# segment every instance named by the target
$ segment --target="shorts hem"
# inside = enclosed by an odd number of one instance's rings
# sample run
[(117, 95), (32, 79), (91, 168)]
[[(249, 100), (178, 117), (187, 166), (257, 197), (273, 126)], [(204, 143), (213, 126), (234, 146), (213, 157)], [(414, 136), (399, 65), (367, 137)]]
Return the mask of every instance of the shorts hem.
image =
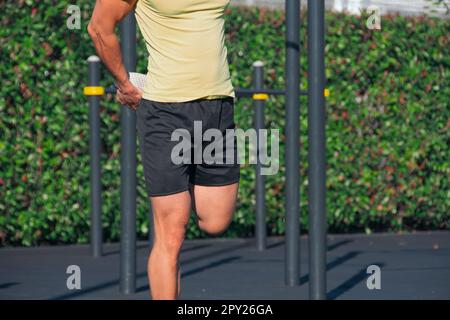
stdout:
[(189, 189), (189, 187), (185, 187), (185, 188), (174, 191), (165, 192), (159, 193), (153, 193), (149, 192), (148, 195), (150, 197), (163, 196), (172, 195), (178, 193), (179, 193), (190, 190)]
[(212, 184), (204, 183), (191, 183), (191, 182), (189, 183), (193, 185), (206, 186), (224, 186), (236, 183), (240, 181), (240, 178), (234, 180), (233, 181), (221, 183), (210, 183)]

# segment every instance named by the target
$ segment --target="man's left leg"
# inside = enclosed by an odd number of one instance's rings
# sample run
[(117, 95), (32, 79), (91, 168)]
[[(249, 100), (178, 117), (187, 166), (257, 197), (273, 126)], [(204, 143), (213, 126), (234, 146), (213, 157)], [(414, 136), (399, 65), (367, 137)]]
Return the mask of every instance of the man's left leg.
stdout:
[(193, 208), (197, 215), (199, 227), (209, 234), (216, 235), (224, 232), (231, 222), (235, 208), (238, 188), (238, 182), (223, 186), (213, 186), (191, 185), (191, 199)]
[[(203, 142), (203, 148), (209, 147), (213, 146), (214, 153), (205, 158), (205, 154), (203, 154), (203, 162), (195, 165), (195, 170), (191, 171), (190, 182), (191, 202), (193, 209), (197, 214), (199, 227), (204, 231), (210, 234), (216, 235), (224, 232), (231, 222), (235, 208), (240, 174), (240, 165), (238, 161), (237, 139), (234, 134), (230, 135), (228, 131), (235, 129), (234, 118), (234, 99), (230, 97), (225, 98), (201, 102), (202, 119), (204, 119), (204, 128), (205, 132), (210, 129), (219, 130), (221, 133), (221, 139), (214, 138), (212, 142), (208, 140)], [(222, 155), (221, 163), (218, 161)]]

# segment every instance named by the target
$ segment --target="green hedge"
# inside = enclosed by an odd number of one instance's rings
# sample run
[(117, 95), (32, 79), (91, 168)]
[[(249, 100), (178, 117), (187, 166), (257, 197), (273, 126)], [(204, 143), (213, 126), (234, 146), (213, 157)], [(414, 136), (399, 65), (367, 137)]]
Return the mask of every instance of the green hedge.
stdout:
[[(448, 20), (420, 17), (386, 16), (382, 18), (382, 30), (368, 30), (364, 24), (367, 19), (327, 12), (326, 73), (331, 94), (327, 101), (327, 188), (328, 220), (330, 232), (425, 229), (449, 229), (449, 109), (448, 98), (450, 94), (448, 42)], [(66, 26), (68, 1), (31, 1), (1, 2), (0, 55), (0, 114), (0, 242), (4, 245), (25, 245), (69, 243), (87, 243), (89, 231), (88, 105), (81, 91), (86, 82), (86, 58), (95, 51), (85, 30), (93, 7), (93, 1), (77, 1), (82, 11), (82, 30), (69, 30)], [(230, 7), (226, 16), (227, 45), (233, 84), (237, 87), (249, 87), (251, 82), (251, 64), (256, 60), (265, 61), (266, 87), (279, 88), (284, 87), (284, 12), (261, 9)], [(110, 95), (103, 99), (101, 111), (103, 208), (103, 222), (105, 241), (114, 241), (119, 239), (119, 162), (120, 146), (119, 107)], [(253, 233), (254, 215), (254, 166), (244, 166), (242, 172), (238, 208), (231, 227), (225, 236), (249, 236)], [(282, 234), (284, 230), (284, 166), (277, 175), (267, 177), (267, 220), (270, 234)], [(307, 229), (307, 146), (306, 97), (301, 99), (301, 228)], [(140, 156), (138, 152), (138, 196), (137, 228), (140, 239), (147, 237), (149, 204), (146, 198)], [(266, 107), (267, 127), (284, 128), (284, 97), (269, 99)], [(253, 112), (250, 101), (242, 99), (236, 105), (236, 122), (244, 129), (251, 126)], [(301, 70), (301, 88), (306, 89), (306, 20), (303, 12), (301, 31), (302, 47)], [(139, 56), (138, 71), (145, 72), (147, 52), (139, 35), (138, 52)], [(192, 221), (188, 237), (204, 237)], [(105, 70), (103, 84), (108, 86), (111, 82)], [(285, 154), (281, 145), (281, 164)]]

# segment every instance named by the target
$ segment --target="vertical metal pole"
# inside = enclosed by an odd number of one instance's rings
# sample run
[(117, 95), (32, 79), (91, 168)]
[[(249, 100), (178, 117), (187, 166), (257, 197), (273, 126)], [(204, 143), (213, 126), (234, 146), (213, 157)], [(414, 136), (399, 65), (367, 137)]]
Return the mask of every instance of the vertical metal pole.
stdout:
[[(100, 162), (101, 152), (100, 129), (100, 96), (93, 95), (88, 97), (89, 107), (89, 117), (90, 135), (89, 139), (90, 159), (90, 182), (91, 188), (90, 192), (91, 204), (91, 216), (90, 239), (91, 252), (94, 257), (100, 257), (102, 254), (102, 214), (101, 209), (102, 205), (101, 190), (101, 167)], [(99, 86), (100, 76), (100, 58), (94, 55), (87, 58), (88, 66), (88, 86)]]
[(325, 158), (326, 154), (325, 139), (325, 109), (324, 86), (325, 79), (324, 64), (324, 0), (308, 0), (308, 113), (308, 135), (309, 147), (308, 158), (309, 164), (308, 168), (309, 228), (309, 285), (310, 299), (326, 299), (326, 196), (326, 185)]
[[(120, 274), (120, 291), (125, 294), (135, 293), (136, 288), (136, 117), (135, 112), (126, 106), (122, 106), (120, 119), (121, 123), (121, 182), (120, 191), (121, 213), (121, 251)], [(124, 64), (128, 72), (135, 71), (136, 63), (136, 25), (134, 12), (132, 12), (125, 17), (120, 26), (122, 55)]]
[(286, 216), (285, 227), (286, 231), (285, 264), (285, 283), (289, 286), (295, 286), (299, 284), (300, 272), (299, 249), (300, 234), (299, 189), (299, 177), (300, 173), (299, 166), (299, 146), (300, 142), (299, 121), (299, 111), (300, 105), (299, 96), (300, 92), (299, 87), (299, 79), (300, 67), (299, 54), (300, 0), (286, 0), (285, 14), (286, 16), (286, 63), (285, 67), (286, 73), (286, 150), (285, 154), (286, 168)]
[[(264, 154), (265, 145), (265, 141), (260, 140), (260, 130), (265, 128), (264, 109), (265, 101), (260, 99), (253, 100), (254, 112), (254, 125), (257, 136), (257, 149), (258, 151), (256, 169), (256, 184), (255, 188), (256, 194), (256, 216), (255, 231), (257, 251), (263, 251), (266, 247), (266, 224), (265, 219), (266, 215), (265, 210), (265, 176), (261, 174), (261, 169), (263, 165), (261, 162), (260, 154)], [(260, 61), (255, 61), (253, 64), (253, 87), (256, 91), (259, 89), (263, 89), (264, 82), (263, 78), (264, 74), (263, 68), (264, 64)]]

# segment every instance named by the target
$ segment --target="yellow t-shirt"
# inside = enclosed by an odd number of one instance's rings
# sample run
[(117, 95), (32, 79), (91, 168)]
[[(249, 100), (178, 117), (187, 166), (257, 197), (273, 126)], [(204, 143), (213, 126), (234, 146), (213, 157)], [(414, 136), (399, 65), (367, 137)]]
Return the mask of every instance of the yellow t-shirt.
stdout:
[(147, 78), (142, 97), (149, 100), (164, 102), (181, 102), (193, 100), (200, 98), (214, 98), (226, 96), (236, 97), (231, 81), (227, 59), (227, 49), (224, 43), (224, 11), (231, 0), (138, 0), (135, 12), (137, 22), (145, 41), (149, 53)]

